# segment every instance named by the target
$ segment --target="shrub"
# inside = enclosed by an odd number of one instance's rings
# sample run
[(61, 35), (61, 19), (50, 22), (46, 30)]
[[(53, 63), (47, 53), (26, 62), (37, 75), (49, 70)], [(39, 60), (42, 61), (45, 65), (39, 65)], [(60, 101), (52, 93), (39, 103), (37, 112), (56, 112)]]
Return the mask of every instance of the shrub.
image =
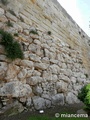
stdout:
[(17, 58), (23, 59), (23, 53), (21, 49), (20, 45), (16, 40), (15, 42), (13, 36), (9, 33), (3, 30), (0, 30), (0, 33), (2, 37), (1, 43), (5, 48), (5, 50), (7, 58), (11, 59), (12, 60), (16, 59)]
[(83, 103), (84, 101), (84, 100), (87, 94), (86, 85), (85, 86), (81, 88), (81, 90), (78, 95), (78, 97)]
[(90, 84), (88, 84), (84, 86), (81, 90), (78, 95), (78, 97), (86, 106), (86, 108), (90, 110)]
[(1, 29), (0, 32), (0, 33), (2, 37), (2, 39), (1, 44), (5, 46), (6, 47), (10, 46), (13, 42), (13, 36), (9, 33)]
[(8, 52), (7, 57), (13, 60), (17, 58), (19, 58), (23, 59), (23, 54), (21, 50), (20, 45), (16, 40), (15, 42), (13, 42), (12, 46), (10, 46), (7, 50), (7, 54)]

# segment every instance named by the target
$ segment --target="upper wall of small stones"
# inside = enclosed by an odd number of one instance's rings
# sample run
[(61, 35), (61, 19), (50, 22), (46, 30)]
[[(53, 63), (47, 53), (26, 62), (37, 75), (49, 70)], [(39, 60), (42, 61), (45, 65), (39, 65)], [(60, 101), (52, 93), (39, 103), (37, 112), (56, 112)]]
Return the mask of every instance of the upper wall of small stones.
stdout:
[[(18, 29), (21, 30), (19, 27), (22, 26), (25, 31), (29, 29), (31, 27), (29, 26), (34, 26), (38, 29), (44, 32), (51, 31), (52, 35), (51, 33), (52, 39), (53, 37), (56, 41), (59, 40), (64, 41), (64, 42), (69, 44), (72, 48), (75, 48), (79, 50), (77, 51), (82, 51), (82, 57), (84, 64), (87, 69), (89, 69), (89, 63), (88, 61), (89, 57), (88, 50), (89, 52), (88, 42), (89, 38), (84, 32), (74, 21), (68, 14), (61, 6), (57, 1), (57, 0), (22, 0), (18, 0), (12, 1), (14, 0), (8, 0), (7, 8), (6, 6), (3, 6), (6, 11), (6, 16), (2, 16), (4, 17), (0, 18), (0, 21), (4, 21), (3, 22), (7, 21), (7, 18), (14, 22), (14, 26), (18, 27)], [(15, 14), (15, 16), (10, 13), (10, 10), (13, 10)], [(0, 6), (2, 7), (2, 3)], [(22, 22), (23, 21), (25, 22)]]

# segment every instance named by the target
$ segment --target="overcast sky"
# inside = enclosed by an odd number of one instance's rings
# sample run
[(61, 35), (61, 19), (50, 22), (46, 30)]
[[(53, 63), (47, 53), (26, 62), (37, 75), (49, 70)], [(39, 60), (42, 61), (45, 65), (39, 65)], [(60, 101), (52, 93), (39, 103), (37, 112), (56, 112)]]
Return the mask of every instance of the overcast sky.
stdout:
[(89, 25), (90, 21), (89, 23), (90, 19), (90, 0), (58, 0), (58, 2), (65, 8), (63, 9), (67, 9), (66, 10), (69, 14), (76, 22), (90, 37), (90, 30)]

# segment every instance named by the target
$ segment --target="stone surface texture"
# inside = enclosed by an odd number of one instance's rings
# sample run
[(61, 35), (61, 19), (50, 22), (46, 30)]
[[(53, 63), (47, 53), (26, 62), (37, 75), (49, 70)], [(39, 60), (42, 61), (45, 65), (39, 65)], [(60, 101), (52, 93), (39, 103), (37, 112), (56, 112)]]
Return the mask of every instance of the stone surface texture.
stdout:
[[(4, 48), (0, 43), (0, 99), (4, 99), (13, 102), (11, 99), (17, 99), (21, 103), (26, 105), (26, 107), (38, 110), (48, 108), (54, 105), (63, 105), (66, 103), (71, 104), (80, 102), (77, 98), (78, 92), (80, 91), (81, 87), (85, 85), (86, 83), (90, 83), (90, 56), (89, 37), (85, 33), (74, 21), (61, 6), (56, 0), (8, 0), (8, 4), (4, 5), (0, 1), (0, 27), (6, 31), (10, 32), (13, 36), (20, 44), (24, 54), (24, 60), (18, 59), (11, 61), (7, 58), (5, 54)], [(9, 19), (13, 26), (14, 27), (9, 27), (6, 23)], [(6, 102), (0, 102), (0, 109), (3, 104), (10, 103)], [(15, 33), (18, 33), (18, 36), (14, 36)], [(33, 30), (36, 34), (32, 33)], [(1, 42), (1, 35), (0, 40)]]

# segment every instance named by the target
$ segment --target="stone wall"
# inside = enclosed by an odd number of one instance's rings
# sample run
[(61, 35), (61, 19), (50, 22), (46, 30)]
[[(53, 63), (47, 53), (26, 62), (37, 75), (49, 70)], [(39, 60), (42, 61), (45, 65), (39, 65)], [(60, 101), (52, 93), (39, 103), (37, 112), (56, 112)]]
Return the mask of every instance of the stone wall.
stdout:
[[(1, 0), (0, 1), (0, 28), (5, 29), (3, 30), (10, 32), (14, 36), (15, 40), (19, 42), (23, 51), (24, 55), (24, 60), (18, 59), (12, 61), (6, 58), (4, 47), (0, 44), (0, 92), (1, 100), (0, 106), (8, 105), (17, 101), (30, 108), (31, 109), (37, 109), (35, 110), (43, 109), (49, 107), (53, 105), (63, 105), (67, 103), (70, 104), (80, 102), (77, 98), (78, 92), (82, 86), (89, 82), (89, 74), (90, 66), (89, 62), (90, 58), (89, 51), (90, 49), (88, 44), (89, 38), (84, 32), (73, 20), (67, 13), (60, 5), (56, 0), (8, 0), (8, 3), (6, 5), (2, 4)], [(12, 27), (8, 26), (7, 23), (8, 21), (12, 23)], [(30, 33), (34, 30), (37, 34)], [(14, 35), (18, 32), (18, 36)]]

